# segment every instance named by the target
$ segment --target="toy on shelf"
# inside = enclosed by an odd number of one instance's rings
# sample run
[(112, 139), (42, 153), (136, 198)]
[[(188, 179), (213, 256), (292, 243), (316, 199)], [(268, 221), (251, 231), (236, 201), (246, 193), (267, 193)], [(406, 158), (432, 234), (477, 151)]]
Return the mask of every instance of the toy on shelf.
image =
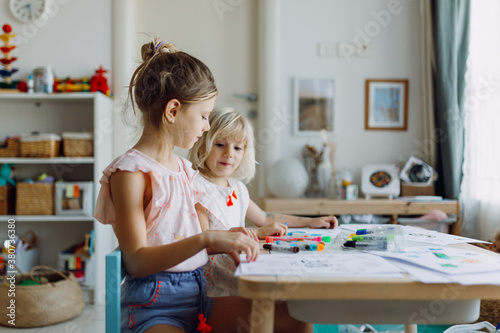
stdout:
[(0, 186), (5, 186), (8, 184), (12, 184), (10, 185), (16, 186), (16, 184), (12, 178), (11, 177), (12, 169), (13, 169), (12, 165), (8, 164), (3, 164), (1, 168), (0, 169)]
[(54, 92), (88, 92), (92, 89), (89, 81), (87, 77), (84, 77), (80, 79), (73, 78), (69, 78), (64, 79), (60, 79), (56, 78), (54, 85)]
[(18, 59), (11, 55), (11, 51), (17, 47), (12, 44), (12, 39), (17, 35), (12, 33), (12, 27), (6, 23), (2, 28), (4, 34), (0, 35), (0, 39), (5, 43), (0, 49), (3, 54), (3, 57), (0, 61), (5, 68), (0, 70), (0, 75), (3, 79), (3, 82), (0, 82), (0, 88), (13, 89), (13, 84), (11, 76), (19, 70), (12, 67), (12, 63)]
[(90, 83), (90, 91), (93, 92), (99, 91), (108, 96), (110, 96), (111, 95), (107, 81), (107, 79), (103, 74), (108, 72), (108, 71), (104, 69), (101, 65), (99, 69), (95, 71), (95, 73), (92, 77)]

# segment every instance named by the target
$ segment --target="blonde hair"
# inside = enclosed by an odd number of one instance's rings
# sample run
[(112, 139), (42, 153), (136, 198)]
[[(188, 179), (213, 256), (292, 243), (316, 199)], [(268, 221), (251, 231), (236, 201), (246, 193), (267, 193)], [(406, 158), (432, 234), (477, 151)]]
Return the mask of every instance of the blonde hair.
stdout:
[(252, 125), (242, 115), (231, 108), (215, 108), (209, 118), (210, 126), (210, 130), (203, 135), (194, 145), (190, 150), (188, 158), (193, 163), (193, 168), (197, 170), (204, 176), (210, 178), (211, 172), (207, 166), (206, 161), (212, 150), (216, 140), (225, 139), (233, 141), (242, 141), (245, 146), (243, 157), (238, 167), (230, 178), (235, 178), (247, 184), (254, 178), (256, 169), (254, 135)]
[(164, 123), (164, 111), (168, 102), (173, 99), (177, 99), (182, 103), (189, 104), (204, 101), (214, 97), (218, 94), (214, 78), (209, 68), (198, 59), (184, 52), (177, 50), (173, 44), (164, 41), (160, 38), (154, 38), (151, 42), (144, 44), (141, 49), (142, 62), (133, 73), (128, 90), (128, 96), (134, 116), (136, 112), (136, 105), (142, 114), (142, 126), (149, 125), (154, 129), (163, 133), (167, 132)]

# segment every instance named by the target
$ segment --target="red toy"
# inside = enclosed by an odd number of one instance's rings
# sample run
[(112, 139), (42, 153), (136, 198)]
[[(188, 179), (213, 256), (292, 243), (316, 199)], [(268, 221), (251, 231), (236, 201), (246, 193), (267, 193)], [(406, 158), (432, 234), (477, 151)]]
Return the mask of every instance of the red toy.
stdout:
[(90, 83), (90, 91), (93, 92), (99, 91), (108, 96), (112, 95), (111, 94), (108, 86), (107, 79), (103, 74), (108, 72), (106, 69), (105, 71), (101, 65), (100, 67), (97, 71), (96, 69), (94, 76), (92, 76)]
[(211, 331), (212, 329), (206, 322), (207, 318), (201, 313), (199, 315), (198, 313), (198, 318), (199, 322), (196, 329), (201, 333), (207, 333)]

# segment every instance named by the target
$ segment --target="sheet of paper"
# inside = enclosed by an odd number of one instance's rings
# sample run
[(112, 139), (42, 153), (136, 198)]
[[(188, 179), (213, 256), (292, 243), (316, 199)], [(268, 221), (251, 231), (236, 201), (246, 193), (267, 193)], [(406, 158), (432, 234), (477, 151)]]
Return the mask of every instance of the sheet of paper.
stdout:
[[(418, 227), (410, 226), (402, 226), (407, 241), (421, 242), (442, 245), (456, 244), (463, 243), (489, 243), (489, 242), (460, 236), (448, 234), (443, 233)], [(356, 230), (361, 229), (369, 228), (376, 225), (364, 224), (343, 224), (339, 226), (340, 231), (345, 231), (355, 233)]]
[(422, 267), (396, 260), (385, 258), (405, 271), (416, 281), (424, 283), (457, 283), (463, 285), (500, 285), (500, 272), (495, 272), (476, 274), (467, 274), (453, 275), (445, 274), (430, 270)]
[(470, 251), (449, 247), (428, 245), (430, 246), (418, 246), (407, 248), (405, 252), (373, 251), (368, 252), (382, 257), (395, 259), (447, 274), (465, 274), (489, 272), (500, 272), (500, 257), (474, 251)]
[(260, 256), (256, 262), (247, 263), (245, 255), (240, 256), (242, 261), (234, 275), (266, 275), (289, 276), (318, 277), (344, 277), (348, 276), (361, 277), (376, 276), (380, 274), (395, 276), (400, 276), (401, 269), (380, 257), (365, 253), (360, 252), (352, 253), (335, 253), (331, 254), (327, 253), (317, 254), (303, 253), (294, 254), (274, 253)]
[(464, 243), (490, 243), (485, 241), (464, 237), (455, 235), (447, 234), (435, 231), (417, 227), (409, 226), (404, 227), (405, 236), (406, 240), (411, 241), (415, 241), (435, 244), (444, 245)]

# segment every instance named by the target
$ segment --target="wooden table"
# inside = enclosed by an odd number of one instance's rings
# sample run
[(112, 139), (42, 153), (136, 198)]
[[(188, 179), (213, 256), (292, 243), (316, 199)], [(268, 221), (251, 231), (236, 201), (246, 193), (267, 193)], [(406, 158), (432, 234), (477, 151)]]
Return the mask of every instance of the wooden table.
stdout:
[(264, 198), (261, 202), (261, 207), (264, 211), (278, 213), (294, 215), (306, 215), (311, 216), (359, 214), (392, 215), (392, 223), (397, 223), (397, 219), (399, 215), (423, 215), (433, 210), (440, 210), (448, 214), (456, 214), (458, 220), (452, 224), (450, 232), (456, 235), (460, 235), (460, 203), (455, 200), (429, 201), (430, 202), (416, 201), (405, 201), (397, 199), (369, 199), (347, 200), (339, 200), (323, 198), (280, 199), (278, 198)]
[[(500, 286), (482, 285), (465, 286), (457, 284), (426, 284), (413, 281), (411, 277), (405, 274), (402, 278), (319, 278), (264, 276), (239, 276), (239, 295), (252, 300), (252, 311), (249, 324), (252, 333), (267, 333), (273, 331), (274, 317), (274, 305), (276, 301), (286, 301), (291, 315), (298, 319), (308, 322), (333, 324), (338, 323), (405, 324), (405, 332), (417, 332), (417, 324), (452, 324), (475, 321), (479, 314), (480, 299), (500, 299)], [(493, 255), (500, 255), (468, 244), (453, 245), (465, 249), (478, 251)], [(457, 314), (461, 320), (456, 319)], [(387, 321), (384, 317), (392, 319)]]

